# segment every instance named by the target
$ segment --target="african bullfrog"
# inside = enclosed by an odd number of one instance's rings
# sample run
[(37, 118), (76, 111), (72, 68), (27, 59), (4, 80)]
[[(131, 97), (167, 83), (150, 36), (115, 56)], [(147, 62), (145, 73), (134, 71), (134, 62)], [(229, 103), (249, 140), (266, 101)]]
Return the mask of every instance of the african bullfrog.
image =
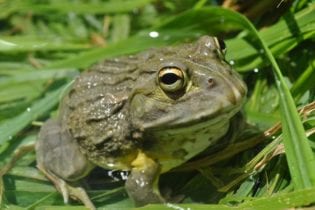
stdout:
[(130, 172), (125, 184), (127, 193), (138, 207), (150, 203), (159, 203), (165, 201), (157, 187), (159, 175), (187, 161), (203, 151), (210, 146), (217, 144), (228, 131), (233, 117), (240, 111), (247, 91), (246, 86), (239, 76), (224, 59), (224, 46), (214, 37), (203, 36), (194, 43), (149, 50), (138, 54), (108, 59), (92, 67), (76, 78), (70, 89), (61, 102), (58, 118), (49, 120), (42, 126), (36, 146), (38, 168), (51, 180), (62, 194), (66, 203), (69, 196), (81, 200), (87, 207), (94, 209), (93, 205), (85, 191), (77, 182), (86, 176), (96, 166), (111, 170), (122, 170)]

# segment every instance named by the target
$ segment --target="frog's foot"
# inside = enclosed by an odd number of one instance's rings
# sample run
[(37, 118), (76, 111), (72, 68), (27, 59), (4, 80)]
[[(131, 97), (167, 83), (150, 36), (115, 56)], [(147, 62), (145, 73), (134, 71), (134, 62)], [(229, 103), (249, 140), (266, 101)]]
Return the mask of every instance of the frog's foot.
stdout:
[(183, 201), (185, 197), (186, 196), (182, 194), (176, 195), (174, 196), (171, 188), (163, 188), (162, 190), (161, 188), (161, 193), (163, 196), (163, 198), (167, 201), (165, 202), (172, 203), (179, 203)]
[(160, 169), (160, 165), (153, 160), (144, 153), (140, 151), (136, 159), (132, 163), (132, 169), (130, 174), (125, 184), (127, 192), (130, 198), (134, 201), (136, 206), (143, 206), (150, 203), (164, 203), (165, 199), (160, 195), (158, 188), (158, 180)]
[(58, 191), (62, 194), (64, 201), (64, 203), (68, 204), (69, 202), (69, 196), (74, 199), (77, 200), (81, 201), (85, 206), (86, 207), (91, 210), (95, 210), (96, 209), (94, 205), (91, 201), (85, 190), (79, 185), (72, 185), (63, 180), (64, 179), (59, 178), (55, 175), (45, 170), (45, 168), (38, 164), (37, 166), (40, 171), (43, 172), (46, 177), (53, 182)]
[(27, 145), (24, 145), (20, 147), (16, 150), (12, 156), (12, 157), (8, 163), (3, 166), (0, 170), (0, 179), (3, 176), (13, 168), (16, 162), (26, 154), (34, 150), (35, 144), (31, 144)]

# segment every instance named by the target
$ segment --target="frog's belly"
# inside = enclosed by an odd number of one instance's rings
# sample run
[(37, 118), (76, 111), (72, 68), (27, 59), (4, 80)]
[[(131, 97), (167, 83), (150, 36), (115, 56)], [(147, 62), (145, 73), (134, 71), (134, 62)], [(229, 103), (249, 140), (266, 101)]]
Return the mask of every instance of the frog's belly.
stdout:
[(151, 137), (155, 142), (150, 149), (145, 152), (152, 157), (158, 160), (162, 167), (162, 173), (167, 171), (185, 162), (206, 149), (211, 145), (218, 143), (217, 141), (227, 133), (229, 128), (229, 122), (230, 116), (226, 115), (227, 116), (221, 116), (211, 120), (186, 127), (180, 128), (175, 128), (164, 130), (154, 132)]

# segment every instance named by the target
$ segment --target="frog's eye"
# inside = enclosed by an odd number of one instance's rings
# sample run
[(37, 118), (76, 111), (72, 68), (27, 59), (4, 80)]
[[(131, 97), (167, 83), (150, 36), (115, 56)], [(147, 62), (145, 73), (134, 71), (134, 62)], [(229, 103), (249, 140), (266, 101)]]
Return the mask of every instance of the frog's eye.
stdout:
[(216, 44), (218, 48), (218, 50), (219, 48), (221, 52), (224, 56), (226, 53), (226, 47), (225, 42), (221, 39), (215, 37), (214, 39)]
[(158, 78), (159, 84), (163, 91), (164, 90), (166, 92), (175, 92), (185, 87), (186, 81), (185, 82), (186, 78), (185, 73), (180, 68), (174, 67), (164, 67), (159, 71)]

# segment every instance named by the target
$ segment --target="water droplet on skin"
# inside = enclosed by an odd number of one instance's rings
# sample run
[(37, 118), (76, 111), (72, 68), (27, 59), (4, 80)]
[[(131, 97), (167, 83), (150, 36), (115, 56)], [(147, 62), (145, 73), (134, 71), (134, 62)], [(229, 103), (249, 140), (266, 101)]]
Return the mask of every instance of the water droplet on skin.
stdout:
[(149, 31), (149, 36), (152, 38), (157, 38), (159, 35), (160, 34), (156, 31), (151, 31), (150, 33)]
[(87, 83), (87, 88), (90, 89), (92, 87), (92, 83), (90, 82)]
[(207, 42), (206, 41), (205, 46), (209, 48), (211, 46), (211, 42)]
[(116, 176), (115, 178), (114, 172), (116, 171), (109, 171), (108, 170), (107, 175), (116, 181), (120, 181)]
[(120, 171), (120, 175), (122, 179), (123, 180), (127, 180), (128, 178), (128, 174), (127, 173), (122, 171), (121, 173)]
[(114, 167), (116, 165), (113, 163), (108, 163), (107, 166), (110, 167)]
[(146, 182), (141, 178), (142, 179), (137, 179), (135, 180), (138, 186), (143, 187), (148, 183)]
[(234, 60), (230, 60), (229, 63), (231, 65), (235, 65), (235, 61)]
[(28, 112), (32, 111), (31, 110), (31, 108), (29, 107), (25, 110)]
[(140, 185), (140, 187), (143, 187), (147, 185), (147, 183), (142, 181)]
[(10, 140), (14, 139), (13, 138), (11, 135), (7, 138)]
[(112, 178), (112, 179), (116, 181), (127, 180), (128, 178), (129, 173), (127, 171), (123, 171), (109, 170), (111, 171), (107, 171), (107, 175)]

